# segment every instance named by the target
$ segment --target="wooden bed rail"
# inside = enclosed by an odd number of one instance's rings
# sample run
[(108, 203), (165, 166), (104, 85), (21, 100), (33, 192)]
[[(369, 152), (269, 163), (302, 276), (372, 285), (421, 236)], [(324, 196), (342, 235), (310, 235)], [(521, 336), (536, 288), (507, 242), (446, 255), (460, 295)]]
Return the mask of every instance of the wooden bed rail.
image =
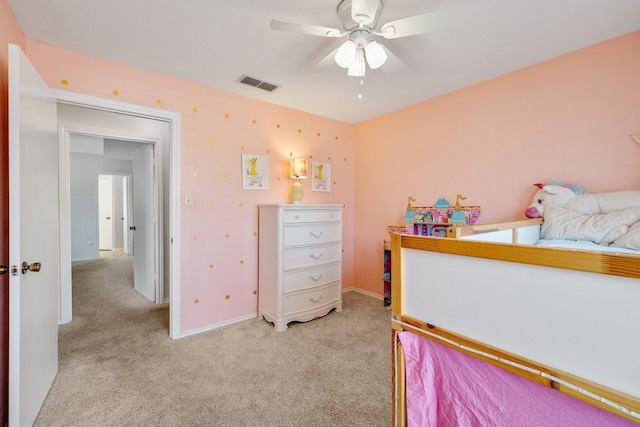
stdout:
[[(411, 331), (453, 347), (524, 377), (626, 418), (640, 424), (640, 398), (614, 390), (565, 372), (462, 336), (406, 315), (403, 306), (403, 266), (402, 252), (403, 248), (470, 257), (616, 276), (635, 279), (640, 279), (640, 257), (634, 255), (542, 247), (527, 245), (495, 243), (448, 238), (428, 237), (391, 233), (391, 260), (392, 296), (391, 303), (393, 355), (393, 418), (396, 425), (406, 425), (406, 404), (404, 392), (404, 366), (402, 349), (397, 338), (397, 331)], [(501, 225), (494, 224), (481, 231), (497, 230)], [(505, 363), (498, 359), (504, 359), (512, 363)], [(636, 282), (630, 282), (635, 290)], [(516, 365), (526, 366), (524, 370)], [(490, 358), (483, 353), (495, 356)], [(463, 349), (461, 345), (472, 350)]]
[(519, 243), (518, 230), (523, 227), (539, 225), (543, 222), (542, 218), (531, 219), (507, 222), (486, 224), (451, 226), (447, 228), (447, 237), (450, 238), (459, 239), (468, 236), (490, 232), (509, 230), (512, 230), (512, 243)]
[[(397, 234), (393, 233), (392, 238), (392, 256), (399, 253), (399, 249), (393, 251), (393, 244), (395, 240), (398, 247), (459, 255), (550, 267), (635, 278), (640, 278), (640, 258), (636, 255), (554, 248), (512, 244), (459, 240)], [(392, 260), (392, 268), (399, 263)], [(392, 271), (392, 277), (396, 277)]]

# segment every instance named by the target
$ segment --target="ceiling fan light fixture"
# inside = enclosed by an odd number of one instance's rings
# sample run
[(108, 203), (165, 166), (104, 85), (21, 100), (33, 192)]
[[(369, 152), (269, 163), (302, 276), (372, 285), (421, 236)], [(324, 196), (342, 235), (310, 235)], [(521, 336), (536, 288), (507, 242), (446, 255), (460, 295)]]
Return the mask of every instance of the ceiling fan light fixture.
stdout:
[(348, 76), (365, 77), (365, 56), (363, 48), (357, 48), (355, 58), (349, 66), (348, 69)]
[(356, 58), (356, 52), (357, 50), (356, 45), (353, 41), (349, 39), (342, 44), (338, 49), (335, 55), (335, 61), (340, 67), (345, 68), (349, 68)]
[(368, 44), (364, 48), (366, 56), (366, 60), (369, 65), (370, 69), (377, 69), (385, 63), (387, 59), (387, 55), (385, 51), (380, 44), (379, 44), (374, 40), (370, 40)]

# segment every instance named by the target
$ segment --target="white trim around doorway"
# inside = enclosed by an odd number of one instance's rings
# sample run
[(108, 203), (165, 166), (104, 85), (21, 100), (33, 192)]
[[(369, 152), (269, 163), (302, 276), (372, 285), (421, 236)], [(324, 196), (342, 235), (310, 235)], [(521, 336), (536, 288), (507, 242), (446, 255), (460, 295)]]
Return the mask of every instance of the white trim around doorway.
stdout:
[[(170, 245), (170, 278), (170, 323), (169, 332), (171, 339), (181, 338), (180, 315), (180, 168), (180, 135), (181, 117), (180, 113), (172, 112), (85, 95), (53, 89), (51, 89), (52, 97), (60, 103), (89, 108), (132, 116), (169, 122), (170, 130), (169, 153), (170, 153), (169, 172), (170, 186), (169, 191)], [(60, 189), (69, 188), (69, 162), (68, 129), (60, 128)], [(60, 216), (60, 232), (61, 266), (64, 258), (71, 260), (71, 248), (70, 239), (63, 239), (62, 236), (70, 236), (70, 216)], [(70, 271), (64, 273), (61, 268), (60, 280), (71, 280)], [(61, 324), (66, 315), (69, 320), (71, 313), (65, 313), (61, 312)], [(60, 294), (61, 300), (71, 296)]]

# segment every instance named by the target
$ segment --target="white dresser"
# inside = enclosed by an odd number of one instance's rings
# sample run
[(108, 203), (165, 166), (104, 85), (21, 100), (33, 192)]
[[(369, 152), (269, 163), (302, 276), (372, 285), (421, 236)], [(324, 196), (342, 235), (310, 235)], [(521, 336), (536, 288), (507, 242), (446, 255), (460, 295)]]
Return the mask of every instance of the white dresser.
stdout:
[(273, 324), (277, 331), (287, 330), (287, 324), (292, 321), (307, 321), (325, 315), (334, 308), (338, 311), (342, 311), (342, 205), (326, 204), (280, 204), (276, 205), (259, 205), (259, 287), (258, 314)]

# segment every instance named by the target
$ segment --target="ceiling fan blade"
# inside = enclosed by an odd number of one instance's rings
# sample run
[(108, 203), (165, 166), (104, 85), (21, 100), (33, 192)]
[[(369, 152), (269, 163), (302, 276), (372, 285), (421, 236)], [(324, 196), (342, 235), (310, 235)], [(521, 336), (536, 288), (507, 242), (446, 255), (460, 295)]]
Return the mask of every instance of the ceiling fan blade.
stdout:
[(322, 72), (334, 65), (336, 65), (335, 58), (336, 52), (339, 50), (336, 48), (313, 66), (309, 70), (309, 72)]
[(273, 30), (283, 31), (297, 33), (311, 35), (325, 37), (339, 37), (343, 34), (339, 30), (334, 28), (314, 25), (294, 23), (276, 20), (275, 19), (270, 22), (270, 28)]
[(351, 5), (351, 17), (353, 21), (366, 25), (370, 24), (375, 20), (379, 4), (379, 0), (352, 0)]
[(396, 20), (385, 23), (381, 28), (380, 35), (387, 39), (392, 39), (433, 32), (441, 30), (449, 24), (453, 19), (455, 12), (455, 8), (447, 8)]
[(379, 67), (384, 73), (390, 74), (396, 72), (404, 67), (404, 63), (388, 49), (382, 44), (379, 43), (377, 44), (383, 48), (387, 55), (387, 59), (383, 65)]

